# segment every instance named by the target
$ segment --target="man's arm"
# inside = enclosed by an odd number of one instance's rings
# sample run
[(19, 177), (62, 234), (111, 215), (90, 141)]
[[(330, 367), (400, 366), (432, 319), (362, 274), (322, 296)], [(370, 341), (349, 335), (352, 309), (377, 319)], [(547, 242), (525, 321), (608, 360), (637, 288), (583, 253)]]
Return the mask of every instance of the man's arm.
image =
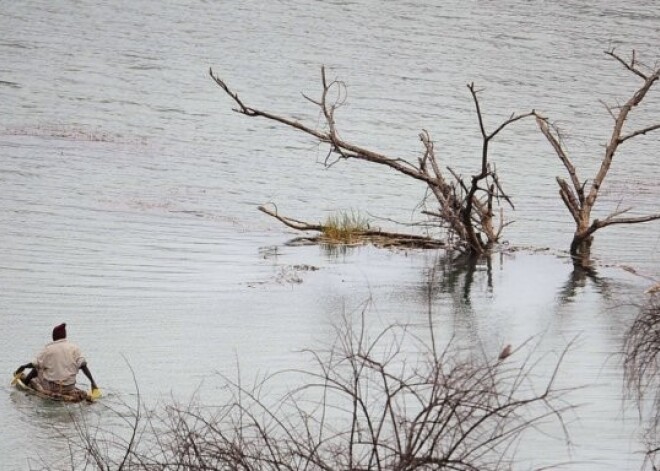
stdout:
[(26, 368), (35, 368), (34, 364), (31, 362), (28, 363), (23, 365), (22, 365), (15, 371), (14, 376), (20, 375)]
[(80, 369), (89, 380), (90, 380), (92, 390), (97, 389), (97, 386), (89, 369), (86, 362), (85, 362), (81, 365)]

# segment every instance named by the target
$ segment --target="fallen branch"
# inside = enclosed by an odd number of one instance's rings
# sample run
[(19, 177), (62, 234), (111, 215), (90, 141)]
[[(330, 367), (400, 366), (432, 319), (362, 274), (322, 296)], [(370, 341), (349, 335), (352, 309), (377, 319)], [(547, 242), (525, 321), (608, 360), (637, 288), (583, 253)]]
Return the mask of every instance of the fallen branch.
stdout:
[[(421, 248), (438, 248), (447, 246), (444, 241), (424, 236), (413, 234), (383, 231), (379, 229), (355, 231), (351, 234), (355, 239), (365, 241), (378, 241), (380, 245), (391, 245), (413, 246)], [(292, 229), (303, 231), (313, 231), (325, 234), (329, 232), (330, 226), (319, 224), (312, 224), (278, 214), (278, 213), (262, 205), (257, 208), (262, 212), (276, 219)], [(328, 242), (328, 238), (323, 236), (316, 240), (321, 241)]]

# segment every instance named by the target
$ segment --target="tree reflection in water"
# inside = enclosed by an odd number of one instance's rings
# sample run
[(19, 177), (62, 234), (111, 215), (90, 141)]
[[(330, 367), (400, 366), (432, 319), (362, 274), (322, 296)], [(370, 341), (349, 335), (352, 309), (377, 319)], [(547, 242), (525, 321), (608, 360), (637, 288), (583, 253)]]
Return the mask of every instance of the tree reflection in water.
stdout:
[(611, 290), (609, 286), (606, 278), (601, 277), (593, 267), (585, 267), (575, 264), (573, 269), (570, 273), (567, 281), (561, 288), (559, 292), (559, 301), (564, 304), (574, 301), (577, 294), (591, 282), (598, 293), (602, 295), (606, 299), (610, 299)]
[(461, 254), (457, 257), (446, 256), (440, 257), (427, 273), (428, 282), (424, 285), (427, 297), (432, 297), (433, 293), (449, 295), (453, 298), (456, 304), (470, 307), (473, 286), (477, 272), (485, 270), (487, 288), (491, 293), (493, 288), (492, 265), (492, 256), (478, 256)]

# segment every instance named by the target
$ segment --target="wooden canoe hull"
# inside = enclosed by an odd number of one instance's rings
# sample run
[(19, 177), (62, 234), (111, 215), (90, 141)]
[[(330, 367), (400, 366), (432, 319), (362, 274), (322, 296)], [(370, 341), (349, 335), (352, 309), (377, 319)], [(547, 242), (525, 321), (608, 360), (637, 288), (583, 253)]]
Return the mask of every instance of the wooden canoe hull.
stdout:
[(23, 381), (23, 375), (22, 377), (11, 383), (15, 388), (29, 394), (48, 400), (62, 402), (77, 403), (85, 401), (90, 402), (94, 402), (90, 394), (77, 388), (75, 394), (67, 394), (53, 393), (37, 389), (31, 385), (26, 385)]

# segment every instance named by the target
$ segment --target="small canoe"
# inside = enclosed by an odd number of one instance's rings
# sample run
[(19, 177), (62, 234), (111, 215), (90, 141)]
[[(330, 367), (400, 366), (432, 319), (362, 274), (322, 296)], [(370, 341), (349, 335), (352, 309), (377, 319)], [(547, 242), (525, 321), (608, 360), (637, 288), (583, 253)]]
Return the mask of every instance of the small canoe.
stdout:
[(63, 402), (78, 403), (83, 401), (94, 402), (95, 400), (90, 393), (77, 388), (73, 392), (67, 393), (55, 393), (35, 388), (31, 385), (26, 385), (23, 381), (24, 377), (22, 374), (20, 378), (16, 378), (12, 383), (15, 388), (28, 394), (34, 395), (43, 399)]

